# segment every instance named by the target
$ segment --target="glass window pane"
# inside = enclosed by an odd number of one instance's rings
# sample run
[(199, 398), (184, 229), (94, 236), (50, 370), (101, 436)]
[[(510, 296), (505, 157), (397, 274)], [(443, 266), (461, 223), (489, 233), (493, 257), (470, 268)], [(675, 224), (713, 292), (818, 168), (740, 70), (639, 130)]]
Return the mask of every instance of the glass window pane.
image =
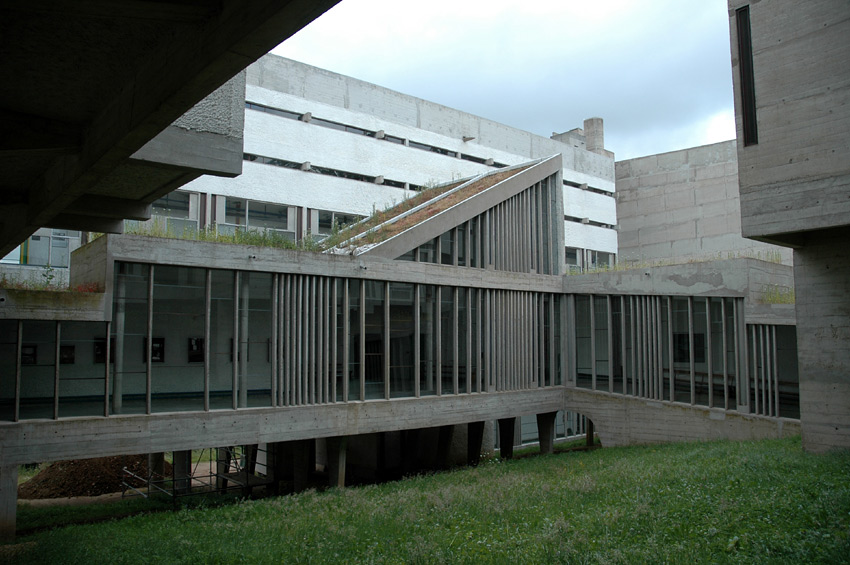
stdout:
[(211, 270), (211, 298), (210, 323), (211, 329), (210, 344), (203, 344), (209, 347), (210, 367), (210, 409), (231, 409), (233, 405), (232, 395), (233, 391), (233, 331), (234, 309), (234, 271)]
[(144, 342), (147, 334), (147, 322), (149, 265), (120, 262), (116, 263), (115, 274), (112, 334), (110, 341), (95, 339), (92, 350), (95, 365), (103, 364), (106, 360), (108, 347), (110, 362), (114, 363), (110, 394), (110, 414), (121, 414), (144, 413), (146, 409), (146, 370)]
[(420, 285), (420, 375), (420, 393), (423, 396), (436, 394), (436, 339), (435, 335), (437, 315), (436, 308), (436, 287), (432, 285)]
[(56, 321), (24, 321), (21, 352), (20, 419), (47, 418), (53, 418), (53, 405), (55, 370), (55, 341)]
[[(153, 412), (171, 412), (204, 409), (203, 394), (204, 389), (203, 358), (199, 362), (195, 353), (204, 336), (205, 290), (205, 269), (199, 268), (177, 267), (159, 265), (154, 268), (153, 323), (151, 350), (151, 391)], [(145, 357), (147, 342), (146, 336), (142, 341), (142, 351), (138, 353)]]
[(105, 398), (104, 391), (105, 368), (103, 364), (94, 364), (94, 343), (105, 342), (106, 323), (100, 322), (78, 322), (62, 321), (61, 325), (59, 399), (59, 417), (94, 416), (103, 415)]
[(286, 230), (288, 229), (288, 206), (256, 202), (251, 201), (248, 207), (248, 226), (251, 228), (256, 228)]
[(241, 199), (228, 197), (226, 198), (225, 211), (225, 223), (244, 227), (246, 224), (246, 212), (247, 204), (245, 200)]
[(384, 283), (380, 281), (370, 281), (365, 281), (365, 353), (366, 399), (384, 398), (384, 350), (383, 346), (384, 326)]
[(390, 283), (390, 391), (391, 397), (405, 397), (414, 396), (414, 318), (413, 311), (414, 285), (405, 283)]
[(152, 205), (152, 215), (157, 216), (181, 219), (189, 219), (189, 210), (190, 194), (183, 192), (175, 191), (156, 200)]

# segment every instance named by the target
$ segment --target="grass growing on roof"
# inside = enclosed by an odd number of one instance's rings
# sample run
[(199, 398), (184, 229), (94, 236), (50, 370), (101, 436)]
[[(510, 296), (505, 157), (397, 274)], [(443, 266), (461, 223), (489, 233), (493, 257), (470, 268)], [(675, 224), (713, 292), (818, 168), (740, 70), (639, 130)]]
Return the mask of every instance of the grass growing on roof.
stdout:
[(847, 563), (850, 550), (850, 451), (817, 456), (802, 452), (799, 438), (766, 441), (694, 443), (594, 450), (502, 462), (495, 460), (473, 468), (368, 487), (327, 490), (215, 508), (191, 509), (139, 516), (101, 524), (65, 527), (19, 539), (22, 562), (198, 563), (217, 562), (288, 563), (623, 563), (644, 562), (699, 563)]

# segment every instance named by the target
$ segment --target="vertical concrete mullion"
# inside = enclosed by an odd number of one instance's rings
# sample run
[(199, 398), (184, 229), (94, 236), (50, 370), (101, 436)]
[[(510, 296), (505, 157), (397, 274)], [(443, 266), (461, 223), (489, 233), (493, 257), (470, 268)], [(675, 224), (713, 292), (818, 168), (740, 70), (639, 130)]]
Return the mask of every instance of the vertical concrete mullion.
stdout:
[(544, 273), (543, 262), (544, 258), (543, 253), (544, 246), (543, 243), (542, 220), (542, 189), (539, 182), (535, 186), (535, 208), (536, 230), (538, 246), (537, 247), (537, 273), (540, 274)]
[[(146, 394), (145, 398), (146, 406), (146, 414), (151, 414), (152, 410), (151, 402), (152, 398), (152, 361), (151, 363), (152, 349), (153, 315), (153, 301), (155, 268), (152, 263), (149, 267), (149, 275), (147, 293), (147, 321), (146, 366)], [(106, 347), (109, 347), (109, 342), (107, 341)]]
[(591, 390), (597, 390), (596, 355), (596, 338), (595, 331), (596, 333), (595, 320), (595, 296), (591, 294), (589, 297), (590, 323), (590, 328), (591, 338), (590, 342), (591, 350), (591, 376), (592, 380), (591, 385)]
[(763, 324), (759, 324), (753, 327), (758, 330), (758, 346), (759, 356), (761, 359), (761, 370), (759, 371), (760, 379), (760, 390), (757, 395), (761, 397), (761, 404), (760, 402), (761, 411), (756, 410), (759, 414), (768, 415), (767, 397), (766, 390), (767, 375), (766, 352), (765, 334), (766, 326)]
[(312, 276), (309, 289), (308, 321), (309, 333), (307, 344), (307, 352), (309, 356), (308, 388), (309, 392), (308, 403), (312, 404), (316, 404), (318, 399), (317, 397), (319, 380), (318, 368), (317, 349), (316, 345), (318, 337), (318, 329), (320, 315), (318, 312), (320, 300), (319, 301), (320, 276)]
[(418, 399), (421, 395), (421, 336), (421, 284), (417, 283), (414, 286), (414, 306), (413, 310), (414, 322), (414, 395)]
[(750, 386), (749, 365), (747, 361), (748, 357), (748, 341), (746, 337), (746, 326), (744, 304), (744, 298), (735, 298), (735, 318), (737, 326), (737, 330), (740, 340), (739, 344), (740, 348), (739, 355), (741, 370), (738, 389), (742, 399), (741, 405), (747, 406), (747, 412), (750, 412), (749, 390)]
[(475, 379), (475, 391), (479, 393), (483, 392), (483, 369), (482, 340), (483, 336), (482, 321), (482, 311), (483, 305), (482, 294), (483, 290), (479, 288), (475, 291), (476, 317), (476, 323), (475, 340), (476, 346), (474, 351), (475, 357), (476, 374)]
[(711, 298), (707, 296), (705, 300), (706, 330), (706, 339), (705, 343), (707, 368), (708, 398), (708, 406), (712, 408), (714, 404), (713, 391), (713, 383), (714, 379), (713, 366), (712, 334), (711, 313)]
[(360, 401), (365, 401), (365, 280), (361, 279), (359, 282), (360, 286), (359, 305), (359, 333), (360, 337), (359, 344), (359, 397)]
[(481, 301), (483, 310), (481, 321), (480, 330), (482, 333), (483, 354), (482, 365), (482, 392), (491, 392), (490, 379), (490, 370), (491, 366), (490, 355), (492, 350), (490, 341), (492, 333), (492, 318), (490, 314), (490, 309), (491, 305), (490, 300), (491, 289), (482, 289), (483, 296)]
[(539, 377), (538, 341), (537, 320), (537, 314), (538, 310), (537, 303), (537, 292), (529, 292), (527, 295), (527, 304), (526, 302), (527, 314), (528, 350), (529, 372), (529, 388), (537, 388), (545, 386), (545, 381), (541, 381)]
[(624, 395), (628, 394), (626, 362), (627, 356), (627, 349), (626, 338), (627, 334), (626, 329), (626, 297), (622, 295), (619, 297), (620, 305), (620, 331), (621, 337), (620, 341), (621, 349), (621, 356), (620, 360), (622, 364), (622, 372), (621, 376), (622, 380), (622, 391)]
[(452, 288), (452, 321), (453, 335), (454, 339), (452, 341), (453, 363), (452, 370), (453, 394), (459, 394), (459, 342), (458, 338), (459, 334), (459, 291), (457, 285)]
[(315, 276), (313, 307), (311, 311), (314, 317), (312, 325), (314, 333), (313, 339), (311, 339), (310, 345), (314, 362), (314, 397), (313, 404), (322, 404), (324, 391), (323, 386), (324, 377), (323, 366), (323, 354), (322, 337), (324, 333), (325, 312), (324, 311), (324, 281), (325, 277)]
[[(16, 359), (15, 379), (14, 410), (13, 420), (16, 422), (20, 420), (20, 397), (22, 373), (22, 352), (23, 330), (23, 320), (18, 319), (17, 328)], [(109, 335), (107, 335), (107, 350), (108, 352)]]
[[(331, 278), (329, 285), (331, 292), (330, 302), (331, 324), (330, 336), (328, 345), (330, 349), (329, 374), (330, 383), (329, 402), (334, 404), (338, 398), (337, 382), (338, 346), (339, 335), (338, 334), (338, 312), (337, 305), (339, 301), (338, 282), (337, 278)], [(418, 249), (416, 253), (418, 257)]]
[(539, 292), (535, 292), (532, 307), (534, 342), (534, 353), (533, 357), (534, 373), (540, 387), (545, 387), (549, 385), (545, 371), (544, 347), (543, 318), (542, 312), (543, 304), (543, 294)]
[(56, 320), (54, 321), (55, 327), (54, 356), (54, 384), (53, 407), (53, 419), (55, 420), (59, 418), (59, 397), (60, 375), (60, 351), (61, 329), (61, 321)]
[(482, 239), (482, 232), (483, 234), (482, 226), (484, 219), (484, 214), (477, 215), (477, 220), (475, 223), (476, 236), (477, 258), (476, 268), (486, 268), (486, 262), (484, 256), (485, 248)]
[(321, 345), (322, 359), (323, 385), (323, 403), (329, 403), (332, 401), (331, 396), (331, 386), (333, 366), (331, 364), (331, 358), (335, 350), (334, 344), (331, 343), (331, 325), (333, 316), (332, 311), (332, 307), (335, 311), (335, 303), (331, 304), (331, 286), (334, 281), (329, 277), (324, 277), (324, 300), (323, 304), (324, 310), (323, 340)]
[[(109, 382), (111, 358), (110, 353), (110, 347), (107, 346), (105, 352), (104, 383), (104, 398), (103, 417), (109, 417)], [(106, 343), (110, 343), (111, 331), (111, 322), (109, 321), (104, 322), (105, 327)]]
[[(384, 283), (384, 291), (383, 324), (383, 342), (382, 346), (383, 352), (383, 384), (384, 398), (388, 400), (390, 397), (390, 324), (390, 284), (388, 281)], [(453, 252), (455, 266), (457, 263), (457, 238), (455, 237), (454, 251)]]
[(452, 239), (451, 262), (453, 266), (458, 266), (458, 256), (459, 238), (458, 234), (459, 228), (455, 227), (450, 230)]
[(630, 326), (631, 334), (630, 336), (632, 368), (631, 375), (631, 394), (634, 396), (638, 396), (637, 384), (638, 360), (638, 355), (637, 351), (638, 345), (638, 339), (637, 332), (635, 296), (629, 296)]
[(776, 330), (776, 325), (771, 325), (771, 346), (773, 374), (774, 407), (773, 416), (780, 417), (779, 391), (779, 369), (777, 353)]
[(304, 405), (304, 377), (305, 363), (303, 357), (303, 342), (305, 325), (304, 314), (304, 296), (305, 280), (306, 276), (300, 274), (297, 278), (297, 293), (295, 297), (294, 311), (295, 315), (293, 322), (293, 332), (295, 339), (294, 363), (293, 368), (294, 390), (294, 405)]
[(669, 366), (669, 397), (670, 401), (675, 401), (675, 379), (674, 356), (673, 331), (673, 303), (671, 295), (666, 297), (667, 305), (667, 325), (668, 329), (667, 336), (668, 358)]
[(644, 346), (645, 341), (644, 338), (642, 311), (642, 301), (643, 297), (637, 295), (634, 299), (634, 322), (636, 333), (635, 337), (636, 353), (635, 376), (635, 395), (639, 397), (644, 397), (643, 380)]
[(238, 365), (239, 345), (238, 341), (239, 337), (239, 314), (240, 272), (234, 270), (233, 293), (233, 321), (232, 330), (233, 336), (231, 340), (231, 357), (232, 369), (231, 373), (232, 385), (232, 409), (236, 411), (238, 404)]
[[(571, 386), (576, 386), (577, 371), (576, 364), (576, 330), (575, 332), (576, 322), (575, 294), (570, 294), (566, 295), (566, 314), (567, 320), (564, 327), (564, 332), (566, 336), (567, 364), (567, 379)], [(542, 328), (542, 315), (540, 318), (540, 328)], [(542, 331), (538, 330), (542, 335)]]
[(270, 349), (271, 395), (271, 406), (278, 406), (279, 387), (278, 370), (278, 355), (279, 335), (278, 331), (279, 313), (279, 281), (280, 275), (275, 273), (272, 277), (272, 299), (271, 310), (272, 314), (271, 327), (271, 336), (269, 345)]
[(549, 317), (550, 321), (549, 342), (550, 346), (549, 353), (551, 373), (550, 378), (553, 383), (557, 370), (555, 350), (556, 346), (554, 327), (555, 327), (554, 319), (555, 321), (554, 294), (550, 294), (549, 305)]
[(442, 333), (441, 329), (442, 321), (442, 287), (439, 285), (435, 285), (435, 300), (436, 306), (434, 331), (436, 356), (435, 365), (435, 383), (436, 395), (439, 396), (443, 393), (441, 384), (442, 378)]
[(688, 314), (689, 356), (690, 384), (690, 404), (694, 405), (696, 400), (695, 395), (695, 366), (694, 343), (694, 320), (693, 297), (689, 296), (687, 300)]
[(613, 354), (613, 323), (612, 300), (611, 295), (606, 295), (607, 317), (607, 342), (608, 349), (607, 353), (608, 357), (608, 388), (610, 394), (614, 392), (614, 369), (613, 365), (614, 361)]
[(472, 372), (472, 303), (472, 288), (467, 288), (465, 293), (466, 299), (466, 335), (467, 339), (466, 356), (466, 368), (465, 372), (466, 376), (466, 393), (472, 393), (472, 381), (473, 377)]
[(490, 376), (489, 380), (490, 390), (495, 391), (499, 391), (499, 373), (498, 360), (499, 362), (498, 340), (501, 333), (501, 329), (499, 325), (501, 322), (500, 316), (497, 315), (498, 301), (498, 290), (490, 290), (490, 310), (489, 314), (490, 324), (490, 345), (491, 349), (490, 358)]
[(655, 328), (654, 337), (656, 360), (656, 399), (663, 400), (664, 379), (663, 370), (663, 331), (661, 297), (654, 297)]
[(758, 368), (758, 361), (759, 357), (762, 352), (758, 345), (758, 336), (757, 338), (758, 329), (758, 325), (748, 325), (748, 332), (752, 330), (751, 349), (750, 359), (752, 360), (752, 376), (753, 384), (754, 409), (756, 414), (761, 414), (761, 400), (759, 395), (760, 383), (760, 372)]
[[(210, 361), (211, 337), (211, 289), (212, 273), (211, 269), (205, 269), (205, 298), (204, 327), (204, 350), (203, 361), (204, 397), (203, 401), (204, 405), (204, 411), (210, 411)], [(110, 339), (107, 333), (107, 344)]]
[(343, 278), (343, 301), (344, 305), (342, 310), (343, 316), (343, 345), (342, 350), (343, 354), (342, 365), (342, 385), (343, 389), (342, 394), (343, 402), (348, 402), (349, 400), (350, 343), (350, 294), (349, 285), (353, 282), (349, 279)]
[(722, 296), (721, 301), (722, 343), (723, 385), (723, 393), (724, 399), (723, 406), (725, 410), (729, 410), (728, 378), (728, 344), (726, 319), (727, 315), (726, 308), (726, 298)]
[(535, 198), (536, 184), (528, 190), (528, 219), (529, 225), (528, 236), (530, 244), (529, 263), (530, 267), (530, 271), (534, 273), (538, 272), (537, 263), (537, 253), (538, 243), (536, 239), (537, 228), (536, 225), (536, 218), (534, 213), (536, 196)]

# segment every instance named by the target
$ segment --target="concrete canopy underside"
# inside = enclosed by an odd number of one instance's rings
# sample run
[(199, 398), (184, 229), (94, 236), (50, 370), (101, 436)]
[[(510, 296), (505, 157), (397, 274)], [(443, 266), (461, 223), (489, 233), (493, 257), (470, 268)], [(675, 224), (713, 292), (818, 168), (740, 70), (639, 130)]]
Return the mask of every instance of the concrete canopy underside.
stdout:
[[(41, 226), (100, 231), (120, 228), (120, 219), (145, 216), (145, 204), (207, 171), (176, 166), (155, 166), (136, 153), (177, 119), (251, 63), (331, 7), (337, 0), (252, 1), (248, 2), (200, 0), (151, 2), (131, 0), (108, 2), (87, 1), (42, 3), (8, 2), (0, 10), (0, 73), (6, 77), (0, 91), (0, 146), (1, 196), (0, 256), (8, 252)], [(91, 211), (85, 203), (93, 197), (111, 199), (111, 205)], [(128, 196), (122, 188), (124, 179), (134, 180), (134, 193)], [(239, 174), (226, 168), (218, 174)]]

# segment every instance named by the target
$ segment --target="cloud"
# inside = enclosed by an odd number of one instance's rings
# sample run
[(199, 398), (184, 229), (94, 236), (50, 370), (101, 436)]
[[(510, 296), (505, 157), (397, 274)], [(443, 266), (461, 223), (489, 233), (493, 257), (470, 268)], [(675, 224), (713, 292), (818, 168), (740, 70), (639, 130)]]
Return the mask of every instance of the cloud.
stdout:
[(599, 116), (606, 120), (606, 144), (620, 159), (683, 148), (672, 144), (714, 138), (703, 130), (734, 119), (726, 0), (656, 0), (638, 3), (624, 0), (488, 1), (433, 0), (425, 4), (382, 0), (345, 0), (274, 51), (278, 54), (410, 94), (543, 135), (579, 127), (586, 117)]

